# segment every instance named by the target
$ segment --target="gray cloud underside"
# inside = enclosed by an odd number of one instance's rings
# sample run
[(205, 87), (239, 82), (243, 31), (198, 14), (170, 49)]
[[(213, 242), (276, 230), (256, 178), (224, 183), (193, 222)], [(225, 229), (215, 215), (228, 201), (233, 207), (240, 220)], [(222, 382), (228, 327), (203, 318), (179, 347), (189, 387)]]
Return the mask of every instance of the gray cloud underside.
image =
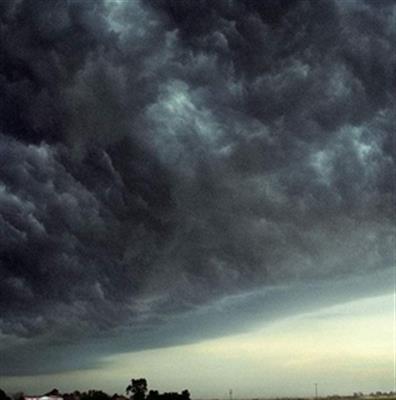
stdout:
[(395, 2), (244, 1), (65, 2), (64, 1), (1, 1), (0, 6), (0, 354), (2, 375), (41, 373), (96, 365), (99, 355), (188, 342), (242, 330), (247, 326), (325, 304), (390, 290), (388, 279), (393, 260), (395, 226), (394, 209), (395, 154), (394, 147), (396, 63), (394, 18)]

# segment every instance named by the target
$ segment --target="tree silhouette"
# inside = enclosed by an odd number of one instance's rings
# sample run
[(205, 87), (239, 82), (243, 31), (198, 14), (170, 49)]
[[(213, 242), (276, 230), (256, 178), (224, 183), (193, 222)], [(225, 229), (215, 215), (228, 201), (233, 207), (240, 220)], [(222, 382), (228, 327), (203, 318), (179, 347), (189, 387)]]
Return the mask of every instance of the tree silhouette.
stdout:
[(190, 392), (186, 389), (182, 391), (181, 394), (182, 400), (190, 400)]
[[(147, 386), (147, 381), (143, 378), (138, 379), (131, 379), (131, 383), (126, 389), (127, 394), (131, 393), (130, 399), (133, 400), (190, 400), (190, 395), (189, 391), (185, 389), (180, 393), (174, 392), (170, 392), (160, 393), (156, 390), (150, 390), (146, 398)], [(80, 400), (85, 400), (84, 398)]]
[(80, 400), (110, 400), (110, 397), (104, 392), (100, 390), (90, 390), (87, 392), (83, 392), (81, 395)]
[(10, 399), (5, 392), (1, 389), (0, 390), (0, 400), (10, 400)]
[(159, 396), (160, 396), (158, 391), (156, 390), (150, 390), (146, 399), (147, 400), (158, 400)]
[(126, 392), (127, 394), (131, 393), (131, 399), (136, 400), (143, 400), (145, 399), (145, 395), (147, 391), (147, 382), (145, 378), (140, 378), (138, 379), (131, 379), (131, 384), (126, 388)]

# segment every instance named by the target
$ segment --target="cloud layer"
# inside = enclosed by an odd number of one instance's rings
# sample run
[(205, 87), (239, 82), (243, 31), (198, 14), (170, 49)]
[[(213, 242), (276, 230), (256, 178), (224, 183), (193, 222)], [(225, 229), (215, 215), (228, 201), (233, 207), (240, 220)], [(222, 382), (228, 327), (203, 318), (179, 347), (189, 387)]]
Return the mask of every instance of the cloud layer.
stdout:
[[(310, 300), (301, 295), (310, 284), (325, 288), (344, 280), (387, 275), (394, 261), (394, 214), (395, 150), (393, 138), (396, 74), (394, 2), (233, 1), (196, 1), (103, 2), (22, 0), (0, 2), (0, 337), (1, 375), (29, 374), (92, 365), (100, 354), (199, 339), (200, 335), (185, 329), (185, 321), (198, 320), (209, 329), (201, 335), (216, 335), (236, 327), (226, 321), (230, 313), (236, 321), (246, 320), (244, 300), (253, 293), (262, 293), (250, 303), (268, 319), (275, 319), (277, 311), (309, 306)], [(334, 289), (323, 297), (333, 303), (341, 291)], [(168, 335), (161, 339), (156, 331)]]

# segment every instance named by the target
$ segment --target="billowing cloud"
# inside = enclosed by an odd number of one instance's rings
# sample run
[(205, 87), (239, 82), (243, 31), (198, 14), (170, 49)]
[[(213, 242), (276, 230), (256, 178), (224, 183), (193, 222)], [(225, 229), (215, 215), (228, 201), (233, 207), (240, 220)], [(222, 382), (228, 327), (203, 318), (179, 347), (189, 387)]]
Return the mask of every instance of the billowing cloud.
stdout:
[[(395, 159), (392, 129), (395, 125), (394, 96), (396, 61), (395, 57), (394, 2), (375, 2), (247, 1), (189, 2), (43, 1), (17, 0), (1, 2), (0, 123), (0, 332), (1, 373), (9, 375), (38, 373), (93, 365), (101, 354), (186, 342), (236, 331), (260, 318), (266, 320), (348, 296), (362, 296), (369, 291), (387, 291), (386, 278), (394, 261), (394, 201)], [(364, 291), (344, 285), (355, 280)]]

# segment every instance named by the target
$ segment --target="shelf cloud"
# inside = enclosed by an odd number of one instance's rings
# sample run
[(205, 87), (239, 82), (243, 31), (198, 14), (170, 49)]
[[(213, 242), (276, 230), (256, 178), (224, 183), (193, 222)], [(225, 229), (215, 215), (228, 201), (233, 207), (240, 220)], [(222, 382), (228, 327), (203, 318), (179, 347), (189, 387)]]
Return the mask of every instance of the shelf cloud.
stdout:
[(95, 366), (102, 355), (189, 342), (238, 331), (260, 318), (270, 321), (281, 315), (336, 302), (340, 298), (366, 295), (344, 282), (360, 282), (365, 291), (386, 292), (394, 256), (395, 148), (394, 144), (396, 67), (394, 18), (395, 4), (391, 1), (264, 1), (69, 1), (7, 0), (0, 3), (0, 337), (0, 374), (14, 376)]

